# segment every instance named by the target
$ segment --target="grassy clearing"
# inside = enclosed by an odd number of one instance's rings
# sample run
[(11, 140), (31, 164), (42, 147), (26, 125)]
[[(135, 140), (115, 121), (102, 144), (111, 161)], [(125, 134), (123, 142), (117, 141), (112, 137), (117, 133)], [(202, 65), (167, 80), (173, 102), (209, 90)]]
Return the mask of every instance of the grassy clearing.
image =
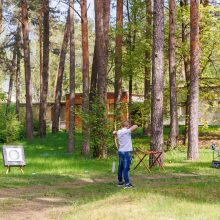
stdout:
[[(80, 148), (81, 138), (79, 134), (77, 138), (76, 152), (71, 155), (66, 153), (67, 137), (66, 133), (61, 133), (57, 134), (49, 134), (46, 139), (37, 138), (30, 142), (23, 142), (27, 164), (24, 170), (25, 174), (21, 174), (18, 168), (12, 168), (11, 173), (6, 176), (4, 166), (0, 171), (0, 213), (6, 214), (10, 216), (15, 208), (20, 211), (27, 210), (22, 215), (28, 214), (28, 210), (48, 211), (45, 219), (107, 219), (105, 220), (120, 219), (216, 219), (220, 218), (219, 208), (220, 208), (219, 198), (220, 192), (220, 170), (211, 168), (212, 154), (208, 147), (204, 149), (200, 149), (200, 159), (196, 162), (190, 162), (186, 160), (186, 148), (181, 146), (174, 151), (166, 152), (165, 157), (165, 172), (156, 167), (150, 175), (141, 165), (137, 170), (131, 169), (131, 177), (135, 188), (126, 190), (116, 187), (117, 175), (111, 172), (112, 161), (117, 161), (116, 152), (112, 151), (112, 155), (106, 160), (97, 160), (90, 158), (85, 158), (80, 155)], [(147, 146), (149, 139), (143, 138), (140, 133), (134, 134), (134, 146)], [(137, 159), (133, 162), (132, 167), (136, 165)], [(218, 135), (220, 132), (217, 128), (215, 135)], [(165, 135), (169, 134), (166, 129)], [(215, 131), (211, 129), (212, 135)], [(210, 131), (206, 131), (207, 136)]]

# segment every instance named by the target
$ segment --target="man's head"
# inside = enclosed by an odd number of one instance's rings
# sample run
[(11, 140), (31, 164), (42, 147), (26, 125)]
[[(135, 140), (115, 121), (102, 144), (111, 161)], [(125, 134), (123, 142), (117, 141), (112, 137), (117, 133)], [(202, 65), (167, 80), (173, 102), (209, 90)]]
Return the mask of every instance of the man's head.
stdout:
[(125, 128), (129, 128), (130, 124), (129, 125), (129, 121), (125, 120), (126, 121), (121, 122), (121, 127)]

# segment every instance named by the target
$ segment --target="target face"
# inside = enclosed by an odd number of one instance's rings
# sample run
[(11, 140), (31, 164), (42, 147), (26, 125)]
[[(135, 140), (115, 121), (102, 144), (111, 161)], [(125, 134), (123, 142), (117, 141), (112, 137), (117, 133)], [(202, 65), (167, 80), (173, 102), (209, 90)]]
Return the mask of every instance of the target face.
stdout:
[(21, 159), (21, 149), (11, 149), (13, 148), (9, 149), (6, 150), (8, 158), (8, 161), (21, 161), (22, 157)]
[(17, 147), (13, 146), (3, 146), (3, 156), (5, 164), (6, 165), (25, 165), (24, 156), (24, 150), (22, 146)]

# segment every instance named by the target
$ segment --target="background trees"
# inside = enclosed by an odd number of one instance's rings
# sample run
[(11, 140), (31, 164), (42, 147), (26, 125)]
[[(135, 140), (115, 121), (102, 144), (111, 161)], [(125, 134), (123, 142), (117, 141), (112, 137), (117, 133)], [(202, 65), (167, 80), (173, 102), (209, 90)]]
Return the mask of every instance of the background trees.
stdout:
[[(218, 43), (220, 37), (219, 30), (220, 26), (219, 17), (220, 10), (218, 4), (205, 2), (201, 4), (193, 2), (182, 0), (178, 3), (170, 0), (169, 10), (167, 2), (146, 0), (142, 1), (131, 0), (121, 1), (97, 0), (88, 2), (88, 8), (86, 2), (58, 1), (38, 0), (28, 1), (1, 1), (0, 13), (1, 17), (0, 59), (1, 67), (0, 72), (1, 90), (8, 94), (8, 112), (13, 109), (13, 104), (16, 100), (17, 117), (23, 122), (22, 113), (19, 102), (26, 103), (26, 119), (27, 137), (32, 138), (33, 128), (43, 137), (50, 128), (47, 124), (46, 105), (55, 100), (52, 131), (57, 132), (59, 128), (60, 104), (65, 101), (65, 95), (70, 93), (71, 99), (71, 112), (74, 112), (74, 92), (83, 92), (83, 108), (77, 112), (82, 118), (83, 143), (82, 152), (88, 155), (91, 143), (93, 155), (97, 157), (107, 157), (108, 137), (114, 125), (107, 120), (107, 114), (113, 110), (111, 106), (106, 105), (106, 91), (115, 91), (115, 115), (119, 115), (116, 107), (120, 101), (120, 95), (122, 91), (129, 91), (129, 110), (135, 109), (137, 117), (130, 116), (131, 123), (137, 123), (141, 126), (151, 124), (151, 148), (164, 150), (163, 129), (164, 122), (170, 124), (170, 143), (173, 148), (181, 142), (177, 138), (178, 131), (177, 120), (177, 112), (182, 106), (186, 111), (184, 119), (185, 123), (185, 145), (189, 135), (189, 159), (196, 159), (198, 156), (192, 156), (198, 141), (198, 136), (196, 132), (198, 125), (198, 113), (199, 109), (198, 100), (213, 100), (218, 98), (219, 91), (220, 47)], [(73, 151), (74, 114), (70, 114), (71, 120), (69, 134), (69, 152)], [(132, 102), (132, 94), (142, 95), (145, 102), (134, 105)], [(40, 102), (38, 119), (34, 110), (32, 115), (32, 102)], [(74, 20), (67, 14), (70, 4), (74, 6)], [(19, 23), (22, 20), (22, 36), (20, 36)], [(152, 17), (155, 20), (152, 33)], [(199, 14), (200, 22), (194, 20)], [(18, 17), (22, 11), (22, 19)], [(95, 12), (91, 10), (94, 4)], [(152, 14), (152, 4), (155, 8)], [(200, 49), (197, 41), (200, 40)], [(197, 56), (199, 50), (201, 55)]]

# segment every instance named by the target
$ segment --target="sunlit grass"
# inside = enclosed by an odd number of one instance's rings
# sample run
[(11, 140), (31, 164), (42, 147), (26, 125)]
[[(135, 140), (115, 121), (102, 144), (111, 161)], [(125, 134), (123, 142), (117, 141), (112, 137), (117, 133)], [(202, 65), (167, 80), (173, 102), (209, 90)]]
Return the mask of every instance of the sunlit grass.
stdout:
[[(59, 201), (56, 208), (52, 208), (55, 203), (51, 203), (50, 215), (51, 213), (51, 220), (57, 216), (61, 219), (103, 219), (107, 220), (122, 219), (196, 219), (216, 219), (220, 218), (219, 210), (220, 206), (219, 198), (220, 192), (220, 170), (211, 168), (212, 154), (210, 149), (200, 149), (198, 161), (186, 161), (187, 150), (185, 146), (180, 146), (176, 149), (165, 153), (164, 162), (165, 171), (159, 168), (153, 168), (152, 173), (148, 173), (143, 166), (139, 166), (135, 171), (133, 168), (139, 160), (135, 157), (131, 167), (131, 179), (136, 188), (125, 190), (116, 186), (117, 180), (117, 174), (111, 172), (113, 161), (117, 161), (117, 152), (112, 150), (108, 159), (94, 159), (90, 156), (86, 157), (81, 156), (81, 135), (77, 134), (75, 151), (72, 155), (67, 153), (67, 134), (63, 132), (56, 134), (50, 134), (44, 139), (36, 138), (32, 141), (25, 141), (20, 144), (24, 145), (27, 166), (23, 169), (26, 174), (22, 175), (19, 168), (13, 167), (8, 175), (5, 174), (6, 169), (2, 166), (0, 173), (0, 191), (9, 190), (12, 194), (2, 194), (0, 201), (0, 212), (6, 213), (13, 209), (18, 200), (21, 206), (28, 201), (41, 201), (38, 199), (54, 199), (54, 201)], [(142, 147), (149, 149), (149, 138), (143, 137), (140, 130), (133, 135), (133, 146)], [(59, 211), (65, 207), (65, 210), (62, 215)], [(166, 139), (168, 132), (166, 127), (165, 132)], [(219, 134), (218, 129), (215, 134)]]

